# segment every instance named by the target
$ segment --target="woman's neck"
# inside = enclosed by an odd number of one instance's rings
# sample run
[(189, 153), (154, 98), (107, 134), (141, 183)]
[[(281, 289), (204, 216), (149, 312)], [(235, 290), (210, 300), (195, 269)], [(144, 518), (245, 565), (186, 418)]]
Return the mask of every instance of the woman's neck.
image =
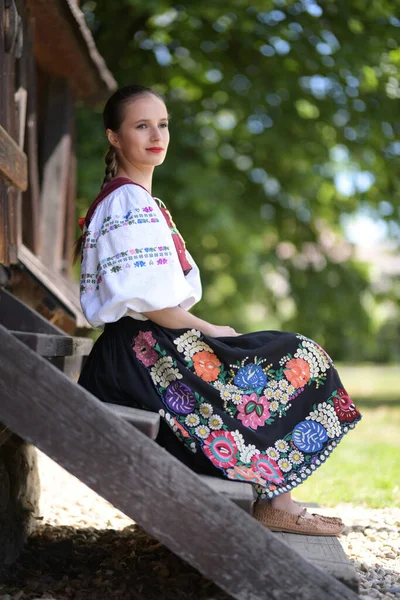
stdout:
[(136, 171), (135, 173), (131, 172), (128, 172), (122, 168), (118, 168), (117, 172), (115, 177), (126, 177), (134, 182), (139, 184), (143, 187), (152, 195), (152, 190), (151, 192), (152, 184), (152, 177), (153, 171), (148, 175), (146, 175)]

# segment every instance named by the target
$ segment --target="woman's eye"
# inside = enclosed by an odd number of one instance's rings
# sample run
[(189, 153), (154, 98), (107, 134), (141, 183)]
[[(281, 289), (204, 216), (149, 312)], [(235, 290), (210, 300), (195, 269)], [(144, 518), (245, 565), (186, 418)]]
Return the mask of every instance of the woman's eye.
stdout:
[[(166, 127), (168, 127), (168, 124), (167, 123), (164, 123), (160, 124), (160, 125), (165, 128)], [(146, 127), (146, 124), (142, 123), (144, 124), (139, 125), (137, 128)]]

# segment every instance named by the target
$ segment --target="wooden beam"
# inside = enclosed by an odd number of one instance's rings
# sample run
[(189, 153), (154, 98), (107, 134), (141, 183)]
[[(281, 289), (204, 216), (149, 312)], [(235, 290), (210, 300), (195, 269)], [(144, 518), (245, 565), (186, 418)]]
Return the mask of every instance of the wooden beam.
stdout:
[(81, 309), (79, 295), (79, 285), (73, 281), (65, 278), (48, 267), (25, 246), (21, 245), (19, 249), (18, 257), (21, 262), (35, 278), (69, 310), (75, 318), (77, 327), (89, 327)]
[(93, 340), (89, 338), (81, 337), (63, 336), (21, 331), (17, 331), (9, 330), (12, 334), (30, 348), (42, 356), (48, 357), (63, 356), (84, 356), (89, 354), (93, 344)]
[(106, 403), (106, 407), (110, 410), (117, 416), (132, 424), (147, 436), (154, 440), (156, 439), (159, 432), (160, 424), (160, 414), (148, 410), (138, 409), (127, 406), (110, 403)]
[(26, 190), (28, 185), (27, 168), (27, 158), (24, 152), (20, 149), (18, 145), (2, 126), (0, 124), (0, 175), (11, 185), (22, 191)]
[(357, 600), (358, 596), (342, 584), (309, 563), (248, 514), (205, 484), (197, 475), (149, 438), (115, 415), (101, 402), (20, 342), (4, 328), (0, 326), (0, 420), (24, 439), (32, 443), (131, 518), (157, 539), (237, 600), (294, 600), (311, 600)]
[(4, 326), (8, 329), (19, 331), (41, 333), (65, 336), (65, 332), (58, 328), (29, 306), (22, 301), (17, 297), (5, 289), (0, 286), (0, 324)]

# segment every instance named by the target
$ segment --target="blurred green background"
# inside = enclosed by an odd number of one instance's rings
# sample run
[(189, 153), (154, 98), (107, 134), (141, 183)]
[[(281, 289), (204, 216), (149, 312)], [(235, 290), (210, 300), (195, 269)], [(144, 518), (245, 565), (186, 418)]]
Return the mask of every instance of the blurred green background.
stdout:
[[(214, 323), (231, 325), (241, 332), (267, 328), (299, 331), (319, 342), (338, 360), (394, 362), (400, 358), (399, 275), (386, 275), (392, 264), (383, 251), (392, 243), (395, 261), (400, 234), (399, 223), (400, 112), (399, 108), (400, 26), (398, 2), (362, 0), (303, 1), (265, 0), (250, 3), (246, 0), (172, 3), (160, 0), (105, 2), (84, 1), (81, 6), (99, 48), (120, 86), (138, 82), (163, 93), (171, 116), (171, 140), (166, 160), (154, 173), (152, 194), (164, 199), (201, 270), (205, 295), (193, 313)], [(78, 107), (78, 212), (81, 216), (97, 194), (104, 176), (104, 156), (107, 146), (101, 119), (102, 106), (93, 109)], [(346, 218), (356, 236), (367, 242), (372, 223), (380, 224), (384, 236), (373, 257), (383, 254), (382, 264), (363, 261), (356, 247), (343, 236)]]
[[(80, 4), (102, 55), (121, 87), (135, 82), (152, 88), (164, 95), (170, 115), (171, 142), (166, 160), (154, 173), (152, 193), (165, 201), (202, 272), (203, 299), (191, 312), (211, 322), (233, 326), (240, 332), (268, 329), (296, 330), (318, 341), (344, 368), (343, 381), (364, 412), (364, 419), (323, 468), (301, 488), (301, 492), (324, 502), (346, 495), (369, 504), (400, 503), (398, 490), (400, 409), (399, 378), (400, 344), (400, 188), (398, 175), (400, 164), (400, 14), (397, 0), (327, 0), (323, 2), (279, 0), (215, 0), (211, 3), (119, 0), (115, 2), (87, 1)], [(104, 156), (107, 146), (102, 126), (102, 105), (92, 109), (78, 105), (78, 216), (82, 216), (97, 194), (104, 176)]]

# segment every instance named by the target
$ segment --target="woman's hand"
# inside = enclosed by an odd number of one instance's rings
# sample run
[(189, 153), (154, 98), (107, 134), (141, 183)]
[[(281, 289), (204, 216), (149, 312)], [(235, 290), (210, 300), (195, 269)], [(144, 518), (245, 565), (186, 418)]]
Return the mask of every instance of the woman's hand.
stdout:
[(210, 333), (209, 331), (208, 334), (211, 337), (221, 337), (238, 336), (243, 334), (241, 334), (236, 332), (233, 328), (229, 326), (225, 326), (211, 325)]

